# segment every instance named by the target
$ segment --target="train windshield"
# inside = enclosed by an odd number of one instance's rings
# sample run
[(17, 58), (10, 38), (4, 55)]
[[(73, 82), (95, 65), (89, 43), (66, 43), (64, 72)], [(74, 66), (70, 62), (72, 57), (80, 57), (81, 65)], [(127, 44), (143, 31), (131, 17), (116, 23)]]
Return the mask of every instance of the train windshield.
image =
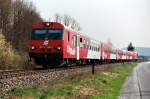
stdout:
[(57, 39), (55, 40), (59, 39), (57, 40), (62, 39), (63, 39), (63, 30), (59, 29), (36, 29), (34, 30), (33, 30), (31, 38), (34, 39), (42, 39), (40, 40), (45, 39)]

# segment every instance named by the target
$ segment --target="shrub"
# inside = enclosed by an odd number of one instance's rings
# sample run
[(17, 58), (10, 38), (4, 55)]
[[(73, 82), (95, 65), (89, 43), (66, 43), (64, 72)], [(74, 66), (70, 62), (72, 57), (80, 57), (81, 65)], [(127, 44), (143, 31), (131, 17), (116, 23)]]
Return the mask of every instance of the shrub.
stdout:
[(26, 59), (27, 60), (26, 56), (22, 55), (14, 49), (13, 48), (10, 44), (10, 43), (7, 42), (3, 34), (1, 32), (0, 35), (0, 69), (21, 69), (26, 67), (26, 61), (27, 63)]

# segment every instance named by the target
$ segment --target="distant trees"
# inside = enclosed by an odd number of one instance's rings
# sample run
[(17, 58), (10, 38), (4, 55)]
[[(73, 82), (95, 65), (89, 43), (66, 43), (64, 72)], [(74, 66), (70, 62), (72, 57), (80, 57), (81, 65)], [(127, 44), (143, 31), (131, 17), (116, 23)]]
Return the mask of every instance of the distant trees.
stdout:
[(60, 22), (64, 24), (66, 26), (78, 31), (82, 30), (82, 29), (79, 23), (73, 18), (66, 14), (65, 13), (62, 17), (60, 14), (56, 13), (54, 16), (54, 22)]
[(17, 49), (21, 50), (25, 50), (27, 47), (28, 40), (31, 32), (32, 26), (33, 23), (38, 21), (42, 21), (42, 19), (38, 12), (37, 12), (35, 7), (34, 6), (31, 2), (28, 2), (24, 0), (0, 0), (0, 30), (5, 36), (8, 41)]
[(61, 22), (61, 17), (57, 12), (54, 16), (54, 22)]
[(128, 51), (134, 51), (135, 49), (136, 48), (132, 45), (131, 41), (127, 48)]
[(10, 17), (9, 19), (11, 6), (11, 1), (9, 0), (0, 0), (0, 31), (3, 32), (7, 32), (7, 27), (10, 25), (8, 24), (10, 21)]
[[(30, 2), (26, 0), (0, 0), (0, 32), (2, 32), (6, 38), (15, 49), (22, 50), (26, 50), (32, 28), (32, 24), (38, 21), (43, 21), (43, 20), (40, 15), (36, 10), (35, 6)], [(60, 22), (69, 27), (77, 31), (80, 31), (81, 29), (81, 27), (77, 21), (73, 18), (66, 14), (65, 13), (62, 17), (60, 14), (56, 13), (54, 16), (54, 21), (56, 22)]]

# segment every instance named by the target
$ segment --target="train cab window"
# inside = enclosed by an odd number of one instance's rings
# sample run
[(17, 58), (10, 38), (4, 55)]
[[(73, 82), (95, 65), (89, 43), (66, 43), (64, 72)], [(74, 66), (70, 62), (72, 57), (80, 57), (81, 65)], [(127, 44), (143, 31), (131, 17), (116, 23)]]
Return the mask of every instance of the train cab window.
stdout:
[(35, 29), (31, 31), (33, 32), (32, 33), (31, 38), (37, 40), (50, 39), (60, 39), (58, 40), (63, 39), (63, 30), (59, 29)]

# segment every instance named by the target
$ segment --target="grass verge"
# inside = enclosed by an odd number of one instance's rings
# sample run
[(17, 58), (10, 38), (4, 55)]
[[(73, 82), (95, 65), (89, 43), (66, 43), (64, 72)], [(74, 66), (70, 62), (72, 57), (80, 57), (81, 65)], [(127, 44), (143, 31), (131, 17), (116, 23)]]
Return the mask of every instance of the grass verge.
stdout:
[(59, 81), (55, 81), (48, 84), (44, 86), (40, 86), (31, 88), (14, 88), (12, 91), (13, 98), (22, 99), (63, 99), (117, 99), (117, 97), (118, 97), (123, 84), (127, 77), (131, 72), (136, 65), (137, 64), (127, 64), (119, 66), (113, 68), (108, 71), (102, 72), (96, 72), (96, 74), (94, 75), (90, 74), (90, 73), (77, 76), (71, 79), (63, 80)]

